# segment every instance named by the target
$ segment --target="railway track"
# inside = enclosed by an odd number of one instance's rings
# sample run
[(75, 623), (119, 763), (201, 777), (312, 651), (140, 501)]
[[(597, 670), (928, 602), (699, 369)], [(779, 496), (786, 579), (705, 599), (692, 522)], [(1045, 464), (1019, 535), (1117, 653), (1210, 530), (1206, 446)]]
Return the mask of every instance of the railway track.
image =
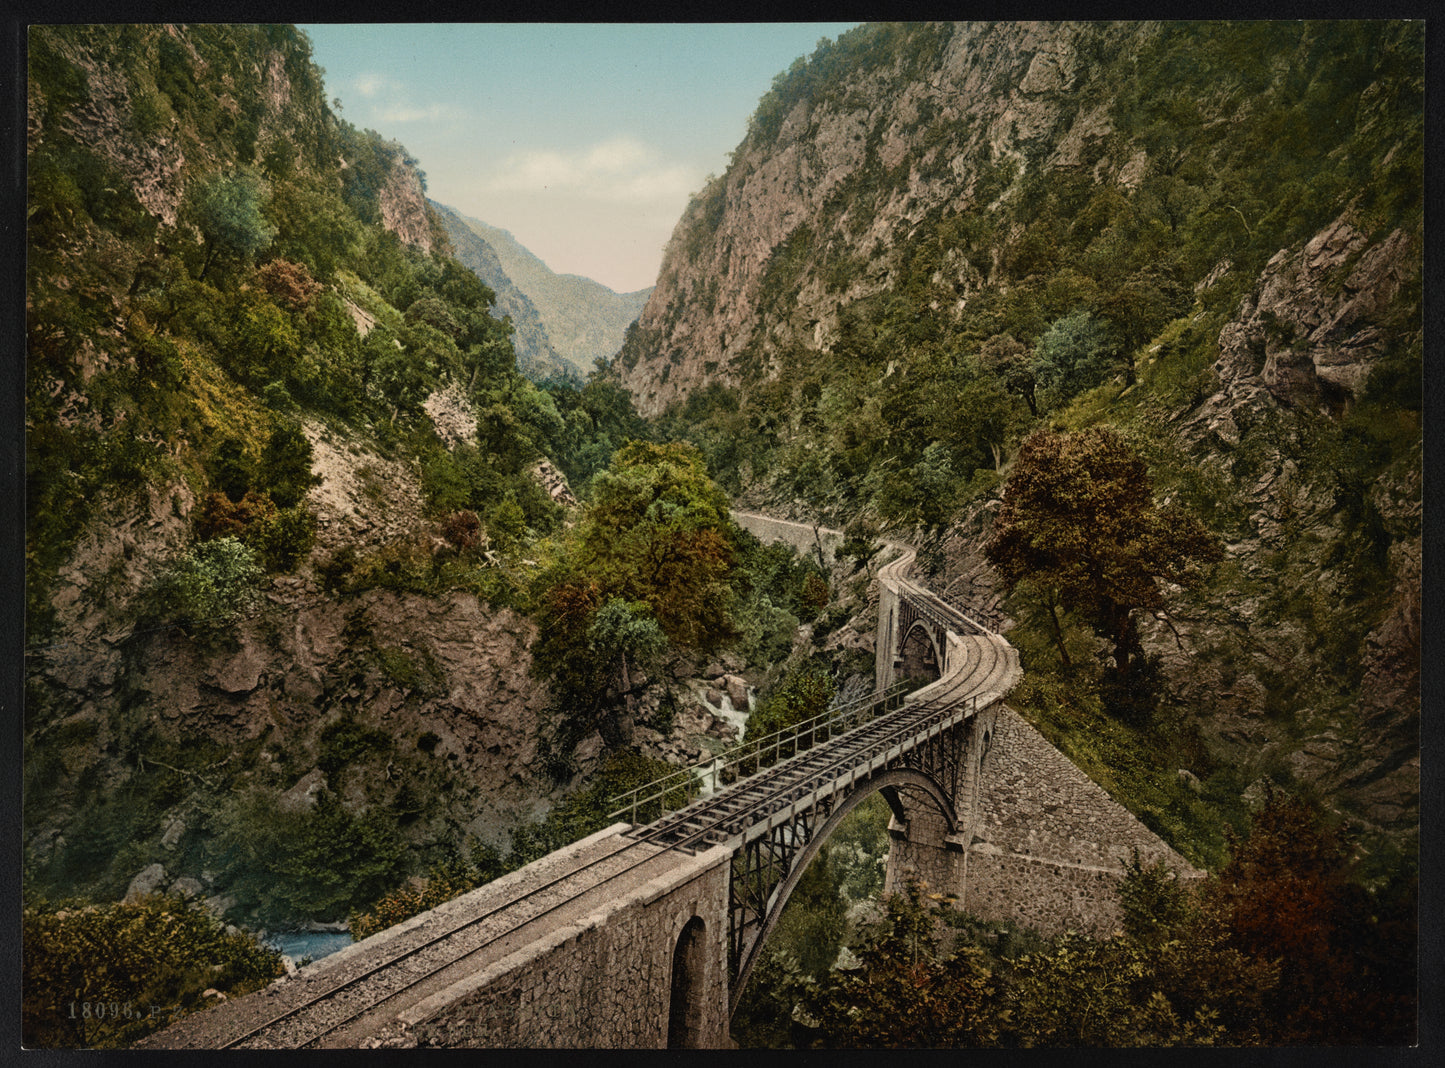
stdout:
[(1017, 665), (1016, 653), (997, 635), (962, 639), (968, 655), (958, 670), (894, 712), (861, 725), (822, 744), (780, 762), (705, 799), (699, 800), (646, 826), (648, 838), (674, 847), (721, 845), (764, 825), (771, 817), (800, 800), (875, 765), (886, 753), (906, 751), (944, 720), (966, 714), (964, 706), (982, 695), (1003, 690)]
[(1006, 641), (904, 577), (914, 558), (908, 549), (881, 570), (921, 610), (968, 634), (958, 639), (963, 660), (945, 678), (909, 697), (902, 707), (775, 764), (649, 824), (583, 841), (563, 858), (545, 858), (474, 892), (492, 900), (480, 913), (468, 913), (477, 898), (467, 894), (393, 930), (380, 956), (348, 952), (230, 1005), (225, 1013), (198, 1013), (137, 1045), (143, 1048), (183, 1046), (225, 1049), (294, 1049), (357, 1046), (416, 1003), (527, 945), (542, 932), (586, 917), (619, 898), (625, 889), (675, 868), (679, 852), (737, 843), (766, 832), (812, 798), (860, 780), (922, 741), (947, 721), (967, 715), (980, 696), (1002, 695), (1017, 673), (1017, 654)]
[(403, 1008), (527, 944), (539, 929), (580, 919), (615, 899), (623, 888), (659, 875), (676, 865), (676, 848), (645, 833), (637, 836), (599, 838), (558, 872), (549, 872), (541, 882), (502, 885), (507, 875), (478, 892), (519, 889), (480, 913), (466, 915), (465, 895), (424, 915), (430, 918), (391, 939), (384, 957), (343, 956), (229, 1006), (224, 1033), (217, 1033), (215, 1012), (190, 1016), (138, 1046), (198, 1045), (220, 1049), (287, 1049), (351, 1047), (392, 1020)]

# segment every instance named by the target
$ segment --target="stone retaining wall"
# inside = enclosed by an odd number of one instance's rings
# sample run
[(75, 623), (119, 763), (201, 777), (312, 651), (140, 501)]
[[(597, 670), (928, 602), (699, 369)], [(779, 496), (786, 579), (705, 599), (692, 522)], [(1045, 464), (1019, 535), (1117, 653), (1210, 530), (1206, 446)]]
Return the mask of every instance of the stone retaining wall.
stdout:
[(887, 879), (887, 889), (900, 888), (909, 877), (925, 880), (932, 891), (957, 895), (959, 908), (986, 919), (1011, 920), (1050, 936), (1069, 929), (1099, 937), (1114, 933), (1122, 920), (1118, 891), (1135, 849), (1145, 865), (1160, 861), (1180, 879), (1197, 879), (1203, 875), (1082, 772), (1018, 714), (1001, 703), (979, 714), (990, 717), (988, 741), (977, 767), (976, 780), (958, 792), (960, 833), (948, 838), (944, 822), (928, 805), (905, 802), (909, 817), (907, 828), (894, 824)]
[(811, 525), (775, 519), (753, 513), (733, 512), (732, 517), (739, 526), (753, 534), (765, 543), (780, 541), (788, 544), (816, 561), (820, 543), (824, 556), (824, 568), (831, 567), (836, 551), (843, 543), (843, 534), (838, 531)]
[(557, 1048), (658, 1048), (667, 1046), (674, 987), (674, 953), (684, 930), (695, 917), (703, 922), (700, 941), (691, 957), (694, 973), (684, 985), (690, 991), (687, 1045), (716, 1048), (726, 1044), (729, 1008), (726, 940), (730, 851), (719, 846), (624, 894), (588, 918), (560, 929), (412, 1008), (401, 1017), (419, 1046), (459, 1048), (506, 1047)]

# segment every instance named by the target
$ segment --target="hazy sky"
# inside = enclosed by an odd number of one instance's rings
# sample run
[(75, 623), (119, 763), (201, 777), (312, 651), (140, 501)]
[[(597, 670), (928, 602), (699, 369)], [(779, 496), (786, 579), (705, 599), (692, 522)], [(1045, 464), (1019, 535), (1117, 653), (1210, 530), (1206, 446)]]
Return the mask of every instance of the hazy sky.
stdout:
[(585, 275), (623, 293), (654, 284), (663, 248), (683, 209), (709, 173), (722, 174), (761, 96), (796, 57), (810, 55), (821, 37), (837, 38), (851, 23), (771, 23), (767, 24), (481, 24), (303, 25), (325, 77), (328, 98), (340, 98), (343, 118), (402, 143), (421, 162), (431, 198), (509, 232), (557, 272)]

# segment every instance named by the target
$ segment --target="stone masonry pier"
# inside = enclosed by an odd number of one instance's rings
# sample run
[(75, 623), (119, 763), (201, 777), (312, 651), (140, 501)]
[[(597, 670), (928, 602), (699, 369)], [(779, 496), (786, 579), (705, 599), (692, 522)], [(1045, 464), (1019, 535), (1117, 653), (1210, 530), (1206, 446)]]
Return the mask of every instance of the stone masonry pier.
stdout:
[[(1018, 652), (960, 605), (945, 603), (908, 577), (913, 551), (893, 545), (894, 558), (880, 569), (875, 694), (806, 725), (807, 737), (776, 738), (769, 767), (753, 749), (739, 757), (728, 785), (648, 824), (619, 823), (299, 971), (263, 990), (190, 1017), (138, 1044), (139, 1048), (574, 1047), (725, 1047), (729, 1020), (761, 948), (811, 859), (849, 811), (870, 793), (882, 793), (892, 809), (886, 890), (918, 877), (981, 917), (1014, 920), (1043, 931), (1111, 932), (1118, 922), (1117, 886), (1134, 851), (1188, 879), (1200, 874), (1089, 779), (1003, 702), (1020, 675)], [(843, 537), (836, 531), (739, 513), (738, 519), (766, 540), (783, 540), (828, 559)], [(904, 697), (893, 683), (904, 676), (936, 679)]]

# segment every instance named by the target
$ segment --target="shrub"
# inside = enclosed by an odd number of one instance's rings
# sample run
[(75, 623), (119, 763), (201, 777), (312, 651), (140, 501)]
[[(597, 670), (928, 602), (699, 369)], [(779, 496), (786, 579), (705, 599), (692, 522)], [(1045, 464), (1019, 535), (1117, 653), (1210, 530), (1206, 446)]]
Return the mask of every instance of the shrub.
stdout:
[(287, 423), (278, 426), (273, 430), (263, 451), (258, 476), (277, 505), (282, 508), (290, 508), (300, 503), (309, 489), (324, 481), (312, 471), (313, 451), (310, 442), (297, 426)]
[(278, 230), (262, 214), (262, 205), (269, 196), (269, 186), (255, 173), (243, 169), (224, 174), (218, 174), (200, 183), (187, 205), (190, 215), (205, 237), (208, 252), (201, 273), (203, 278), (218, 254), (226, 254), (240, 258), (248, 257), (270, 245)]
[(303, 559), (315, 543), (316, 520), (313, 512), (298, 506), (279, 510), (269, 496), (249, 490), (239, 502), (234, 503), (223, 493), (212, 493), (205, 498), (195, 527), (200, 539), (233, 538), (261, 555), (268, 571), (290, 571)]
[(462, 510), (451, 513), (442, 523), (442, 533), (446, 540), (458, 549), (464, 551), (475, 549), (480, 545), (483, 536), (480, 521), (475, 512), (468, 510)]
[(497, 505), (490, 515), (488, 525), (493, 542), (501, 552), (513, 552), (520, 544), (525, 536), (526, 526), (525, 515), (521, 507), (514, 498), (510, 497)]
[(256, 277), (259, 285), (279, 303), (294, 311), (306, 310), (325, 286), (313, 279), (306, 265), (278, 258), (268, 262), (258, 269)]
[(317, 571), (324, 587), (331, 592), (343, 590), (360, 562), (354, 547), (350, 545), (345, 545), (317, 563)]
[(277, 511), (260, 529), (256, 546), (262, 553), (268, 570), (286, 572), (293, 570), (309, 553), (315, 543), (316, 517), (310, 510), (298, 506)]
[(482, 885), (481, 872), (458, 864), (433, 866), (428, 877), (417, 885), (407, 885), (387, 893), (366, 912), (353, 912), (350, 917), (349, 928), (354, 941), (359, 941)]
[(223, 493), (232, 501), (239, 502), (251, 487), (255, 476), (255, 466), (242, 441), (234, 436), (226, 436), (219, 441), (208, 467), (211, 485)]
[(224, 493), (210, 493), (204, 500), (195, 524), (197, 537), (204, 541), (219, 538), (233, 538), (251, 545), (256, 532), (277, 514), (276, 506), (269, 496), (249, 490), (235, 503)]
[(152, 895), (130, 903), (41, 902), (25, 907), (22, 919), (24, 947), (23, 963), (22, 1039), (25, 1046), (45, 1048), (122, 1048), (182, 1016), (207, 1006), (203, 991), (212, 988), (233, 996), (259, 988), (282, 973), (280, 954), (246, 933), (227, 933), (222, 923), (205, 910), (178, 897)]
[(162, 573), (158, 582), (160, 607), (191, 627), (219, 627), (231, 622), (254, 602), (258, 585), (264, 574), (253, 550), (234, 537), (224, 537), (202, 543), (185, 552)]

